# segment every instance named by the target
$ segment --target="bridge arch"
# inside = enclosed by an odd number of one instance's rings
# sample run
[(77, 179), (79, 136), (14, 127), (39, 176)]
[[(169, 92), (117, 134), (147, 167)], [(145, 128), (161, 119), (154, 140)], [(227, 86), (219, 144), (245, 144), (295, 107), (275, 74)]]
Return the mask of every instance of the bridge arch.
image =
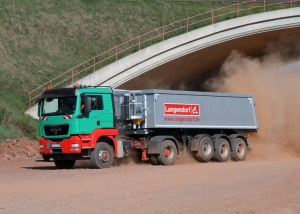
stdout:
[[(117, 61), (77, 81), (78, 83), (86, 85), (108, 85), (114, 88), (138, 89), (159, 88), (179, 89), (181, 84), (189, 85), (193, 89), (209, 76), (213, 73), (217, 72), (225, 60), (230, 54), (232, 50), (238, 50), (253, 56), (258, 56), (262, 55), (269, 42), (274, 41), (285, 35), (291, 35), (300, 36), (300, 8), (290, 8), (246, 16), (221, 22), (192, 31), (169, 39), (141, 50)], [(37, 107), (36, 106), (25, 112), (36, 118)]]
[[(232, 50), (238, 50), (254, 56), (259, 56), (266, 47), (269, 42), (278, 40), (283, 35), (300, 35), (300, 8), (293, 8), (257, 14), (229, 20), (201, 28), (167, 40), (144, 49), (111, 64), (79, 80), (78, 83), (89, 85), (109, 85), (114, 88), (121, 87), (129, 89), (140, 88), (164, 87), (175, 88), (178, 82), (193, 82), (195, 76), (205, 75), (199, 81), (204, 78), (208, 72), (213, 72), (219, 69), (221, 65), (228, 56)], [(144, 81), (151, 77), (152, 82)]]

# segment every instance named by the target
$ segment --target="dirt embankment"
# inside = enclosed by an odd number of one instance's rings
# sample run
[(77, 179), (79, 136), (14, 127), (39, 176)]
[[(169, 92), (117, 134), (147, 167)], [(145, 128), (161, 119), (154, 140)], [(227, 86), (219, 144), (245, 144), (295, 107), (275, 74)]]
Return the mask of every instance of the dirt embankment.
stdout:
[(38, 141), (32, 141), (25, 138), (22, 138), (18, 139), (7, 139), (4, 141), (0, 143), (0, 160), (29, 160), (34, 159), (42, 157), (41, 156), (38, 151), (39, 145)]

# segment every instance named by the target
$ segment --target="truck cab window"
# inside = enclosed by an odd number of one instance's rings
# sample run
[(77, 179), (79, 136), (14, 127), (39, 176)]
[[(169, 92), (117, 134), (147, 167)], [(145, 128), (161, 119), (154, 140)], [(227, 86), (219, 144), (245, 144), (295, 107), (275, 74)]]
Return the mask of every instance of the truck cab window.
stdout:
[(76, 104), (76, 97), (63, 97), (59, 98), (52, 98), (44, 99), (42, 103), (43, 103), (43, 109), (42, 114), (43, 116), (50, 115), (58, 115), (73, 114), (75, 110)]
[(90, 96), (91, 98), (91, 109), (94, 110), (102, 110), (104, 109), (103, 102), (103, 97), (100, 95), (96, 96)]

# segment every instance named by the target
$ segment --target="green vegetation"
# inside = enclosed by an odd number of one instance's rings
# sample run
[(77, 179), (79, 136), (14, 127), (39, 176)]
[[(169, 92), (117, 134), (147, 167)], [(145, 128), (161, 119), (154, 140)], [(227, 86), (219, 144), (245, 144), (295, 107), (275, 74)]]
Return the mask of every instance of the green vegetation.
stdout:
[[(139, 35), (172, 22), (226, 5), (221, 2), (202, 3), (198, 2), (188, 2), (125, 0), (1, 0), (0, 5), (0, 60), (1, 64), (0, 95), (0, 140), (6, 138), (14, 138), (24, 136), (34, 139), (38, 139), (37, 128), (37, 121), (23, 114), (28, 106), (28, 92), (69, 69), (102, 52)], [(234, 14), (222, 19), (235, 18)]]

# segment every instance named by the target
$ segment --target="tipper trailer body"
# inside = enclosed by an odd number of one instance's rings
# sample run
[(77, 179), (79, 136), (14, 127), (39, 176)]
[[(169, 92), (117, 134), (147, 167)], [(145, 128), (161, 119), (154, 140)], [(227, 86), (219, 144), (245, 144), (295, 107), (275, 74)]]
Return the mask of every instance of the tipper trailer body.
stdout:
[(57, 168), (72, 168), (77, 159), (90, 159), (95, 168), (104, 168), (110, 166), (115, 158), (121, 158), (130, 154), (131, 149), (139, 151), (143, 161), (150, 160), (151, 164), (172, 165), (175, 161), (177, 155), (183, 150), (190, 150), (199, 161), (208, 161), (212, 158), (222, 162), (227, 161), (230, 156), (239, 161), (244, 160), (249, 149), (248, 141), (244, 132), (258, 132), (258, 122), (256, 114), (254, 95), (170, 90), (128, 90), (112, 89), (108, 87), (87, 87), (80, 87), (45, 90), (39, 99), (39, 112), (40, 152), (45, 159), (53, 158)]

